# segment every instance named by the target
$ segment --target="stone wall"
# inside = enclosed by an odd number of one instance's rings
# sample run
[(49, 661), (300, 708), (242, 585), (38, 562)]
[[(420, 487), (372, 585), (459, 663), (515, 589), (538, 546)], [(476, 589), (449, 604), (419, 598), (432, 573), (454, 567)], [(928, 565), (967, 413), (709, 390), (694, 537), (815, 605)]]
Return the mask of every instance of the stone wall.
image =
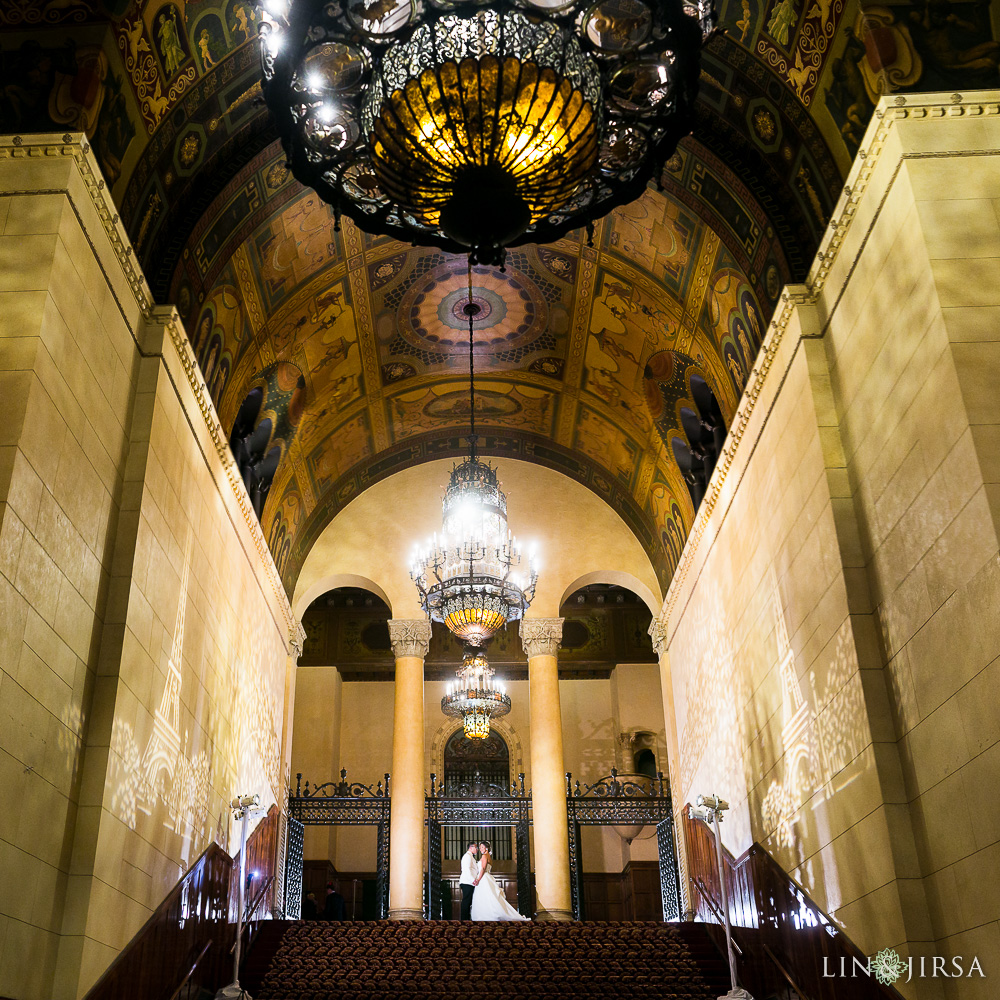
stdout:
[(5, 803), (0, 833), (0, 993), (28, 1000), (77, 997), (88, 988), (212, 840), (233, 850), (229, 801), (237, 792), (258, 791), (266, 810), (281, 794), (282, 733), (293, 619), (244, 491), (235, 476), (214, 411), (198, 383), (185, 335), (172, 311), (154, 309), (87, 148), (59, 137), (33, 137), (30, 147), (0, 138), (0, 397), (6, 403), (0, 448), (0, 774)]
[[(988, 977), (1000, 968), (1000, 907), (984, 887), (1000, 880), (1000, 815), (982, 797), (1000, 778), (996, 710), (1000, 672), (1000, 568), (997, 527), (1000, 355), (1000, 108), (993, 92), (959, 99), (933, 96), (881, 104), (806, 285), (787, 289), (746, 391), (717, 473), (662, 611), (679, 733), (678, 788), (686, 798), (717, 791), (734, 805), (723, 839), (736, 854), (761, 841), (867, 953), (890, 946), (907, 955), (981, 960)], [(987, 980), (937, 978), (900, 986), (911, 996), (986, 997)]]

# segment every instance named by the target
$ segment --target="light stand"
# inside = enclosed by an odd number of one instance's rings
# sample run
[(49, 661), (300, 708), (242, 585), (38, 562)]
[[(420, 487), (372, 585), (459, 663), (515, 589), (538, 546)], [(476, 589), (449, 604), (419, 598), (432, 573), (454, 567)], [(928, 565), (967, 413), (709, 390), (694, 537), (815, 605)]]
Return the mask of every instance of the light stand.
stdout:
[(234, 811), (234, 818), (241, 821), (240, 869), (238, 885), (238, 897), (237, 930), (234, 952), (234, 973), (232, 983), (218, 990), (215, 1000), (252, 1000), (239, 983), (239, 972), (241, 953), (244, 907), (244, 899), (246, 872), (246, 854), (248, 819), (260, 804), (260, 797), (256, 794), (246, 794), (232, 799), (231, 806)]
[(735, 958), (731, 930), (728, 895), (724, 870), (721, 837), (719, 825), (723, 818), (723, 812), (729, 808), (728, 802), (717, 796), (707, 796), (699, 795), (697, 799), (697, 808), (691, 807), (688, 813), (692, 819), (699, 819), (714, 826), (716, 854), (720, 887), (722, 898), (722, 906), (731, 988), (729, 992), (717, 1000), (753, 1000), (750, 993), (737, 985)]

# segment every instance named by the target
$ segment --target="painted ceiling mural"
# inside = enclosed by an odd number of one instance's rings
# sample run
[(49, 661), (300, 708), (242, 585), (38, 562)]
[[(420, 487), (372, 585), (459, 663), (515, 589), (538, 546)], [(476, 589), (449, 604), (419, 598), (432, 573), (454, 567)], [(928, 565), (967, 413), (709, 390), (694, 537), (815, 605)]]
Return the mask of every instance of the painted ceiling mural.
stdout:
[[(707, 150), (692, 140), (671, 160), (663, 193), (653, 190), (600, 223), (591, 246), (582, 231), (551, 246), (511, 250), (505, 271), (475, 267), (472, 288), (481, 310), (474, 335), (478, 379), (477, 418), (488, 454), (520, 457), (559, 469), (583, 482), (614, 505), (643, 542), (664, 586), (668, 582), (695, 512), (671, 450), (671, 437), (684, 434), (679, 415), (682, 404), (694, 410), (689, 377), (698, 373), (710, 387), (729, 422), (779, 292), (792, 275), (781, 241), (747, 187)], [(465, 259), (366, 236), (347, 221), (335, 232), (330, 211), (315, 194), (291, 181), (276, 143), (241, 169), (203, 215), (175, 270), (168, 297), (178, 304), (225, 428), (230, 426), (247, 394), (276, 363), (303, 372), (306, 385), (301, 417), (274, 479), (262, 523), (289, 590), (312, 541), (337, 511), (368, 485), (408, 464), (464, 451), (469, 416), (466, 325), (467, 267)], [(662, 358), (673, 358), (667, 379)]]
[[(674, 456), (684, 411), (693, 412), (692, 375), (705, 380), (728, 424), (782, 285), (804, 275), (876, 102), (884, 93), (1000, 86), (999, 5), (942, 0), (876, 4), (852, 0), (719, 0), (719, 31), (704, 48), (696, 132), (667, 164), (661, 187), (602, 221), (590, 246), (583, 234), (514, 252), (506, 273), (477, 270), (472, 279), (482, 312), (474, 335), (482, 386), (477, 412), (488, 452), (540, 462), (581, 480), (619, 510), (647, 549), (665, 588), (694, 513)], [(294, 425), (282, 432), (282, 457), (264, 511), (264, 528), (289, 590), (310, 544), (337, 510), (372, 482), (407, 464), (463, 452), (468, 410), (460, 305), (466, 278), (463, 261), (363, 235), (347, 222), (338, 233), (324, 204), (290, 178), (260, 97), (255, 5), (249, 0), (5, 0), (0, 5), (0, 129), (8, 132), (85, 131), (158, 301), (177, 302), (227, 430), (250, 387), (281, 396), (284, 374), (298, 372)]]

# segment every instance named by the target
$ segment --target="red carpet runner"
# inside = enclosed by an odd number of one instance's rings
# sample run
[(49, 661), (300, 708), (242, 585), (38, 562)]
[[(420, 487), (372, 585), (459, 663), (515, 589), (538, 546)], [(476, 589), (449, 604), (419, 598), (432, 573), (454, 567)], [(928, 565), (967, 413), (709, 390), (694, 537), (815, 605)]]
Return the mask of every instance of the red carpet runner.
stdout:
[(465, 923), (443, 921), (420, 923), (361, 922), (333, 924), (320, 922), (273, 925), (261, 941), (261, 952), (250, 956), (263, 975), (261, 982), (243, 981), (255, 1000), (416, 1000), (426, 998), (488, 1000), (568, 998), (614, 1000), (708, 1000), (726, 992), (725, 969), (700, 925), (675, 925), (659, 923)]

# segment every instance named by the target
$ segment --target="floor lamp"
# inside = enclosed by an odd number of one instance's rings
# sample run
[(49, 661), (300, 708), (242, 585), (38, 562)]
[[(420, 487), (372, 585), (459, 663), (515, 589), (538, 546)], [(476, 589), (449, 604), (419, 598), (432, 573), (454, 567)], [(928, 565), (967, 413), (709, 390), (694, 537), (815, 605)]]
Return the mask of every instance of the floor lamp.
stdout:
[(240, 866), (238, 890), (237, 928), (234, 952), (234, 968), (233, 981), (219, 990), (214, 1000), (252, 1000), (239, 983), (244, 907), (244, 897), (246, 873), (246, 853), (248, 822), (250, 815), (258, 809), (260, 802), (260, 796), (256, 794), (248, 794), (233, 798), (231, 805), (234, 811), (234, 818), (241, 821), (240, 854)]

